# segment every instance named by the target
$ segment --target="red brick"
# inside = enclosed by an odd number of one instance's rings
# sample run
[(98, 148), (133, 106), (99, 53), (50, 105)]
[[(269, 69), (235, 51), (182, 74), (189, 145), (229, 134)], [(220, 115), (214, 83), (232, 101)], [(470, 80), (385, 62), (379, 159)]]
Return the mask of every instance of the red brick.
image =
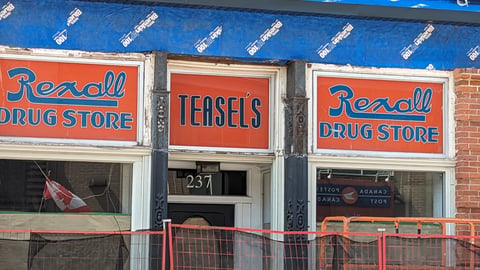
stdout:
[(471, 214), (472, 213), (480, 214), (480, 208), (474, 208), (469, 210), (471, 210)]
[[(457, 161), (460, 161), (467, 160), (469, 159), (465, 159), (462, 157), (467, 157), (471, 158), (472, 157), (477, 157), (475, 156), (465, 155), (461, 155), (457, 153)], [(464, 149), (458, 149), (458, 152), (464, 152)]]
[(457, 184), (461, 184), (465, 185), (470, 184), (470, 178), (468, 178), (468, 174), (463, 172), (458, 172), (455, 175), (456, 180), (457, 178)]
[(477, 69), (471, 68), (459, 68), (454, 70), (454, 76), (462, 76), (464, 74), (473, 73), (477, 73)]
[[(480, 214), (476, 214), (472, 213), (469, 215), (469, 219), (479, 219), (480, 218)], [(474, 230), (476, 230), (475, 228)]]
[[(464, 127), (468, 127), (469, 125), (468, 120), (469, 122), (469, 116), (473, 114), (469, 112), (467, 113), (455, 113), (454, 116), (454, 120), (459, 123), (455, 126), (456, 130), (459, 126), (461, 128)], [(473, 131), (472, 129), (471, 131)], [(475, 129), (474, 131), (476, 131)]]
[[(469, 147), (470, 150), (479, 150), (480, 148), (480, 144), (476, 143), (470, 143), (468, 147)], [(480, 125), (480, 122), (478, 122), (479, 123)]]
[(454, 79), (458, 78), (462, 76), (464, 74), (462, 69), (454, 69), (453, 71), (453, 75)]
[(478, 191), (466, 190), (461, 190), (463, 191), (458, 191), (456, 192), (456, 196), (460, 197), (460, 196), (464, 197), (462, 196), (473, 196), (477, 197), (479, 194), (479, 192)]
[(458, 208), (457, 209), (457, 213), (469, 214), (471, 209), (470, 208), (466, 208), (460, 207)]
[(470, 86), (476, 86), (478, 90), (478, 86), (480, 86), (480, 80), (471, 80), (470, 82)]
[(457, 156), (462, 156), (463, 154), (463, 156), (467, 155), (471, 155), (470, 151), (467, 149), (460, 149), (462, 150), (457, 150)]
[(474, 101), (470, 100), (471, 96), (471, 93), (469, 92), (463, 92), (455, 91), (457, 99), (456, 98), (456, 103), (461, 104), (467, 104), (474, 103)]
[(468, 148), (464, 147), (459, 147), (457, 144), (456, 146), (456, 152), (457, 160), (462, 160), (460, 159), (464, 156), (470, 155), (470, 152)]
[(467, 121), (469, 120), (469, 116), (465, 114), (461, 115), (455, 115), (454, 118), (455, 121)]
[[(480, 191), (480, 185), (477, 184), (479, 183), (475, 184), (472, 183), (469, 187), (469, 190), (472, 191)], [(480, 202), (479, 200), (478, 202), (478, 198), (475, 198), (475, 202), (478, 203)]]
[(459, 69), (455, 69), (453, 73), (454, 77), (455, 80), (465, 78), (469, 78), (471, 74), (464, 72), (464, 70)]
[(478, 201), (461, 201), (457, 200), (456, 205), (457, 209), (458, 207), (473, 208), (479, 208), (479, 206), (480, 206)]
[(457, 143), (476, 143), (478, 142), (478, 138), (472, 137), (474, 138), (470, 137), (457, 137), (456, 139)]
[(464, 85), (462, 86), (456, 86), (455, 88), (455, 92), (475, 92), (477, 91), (477, 87), (475, 86), (470, 86)]
[(459, 161), (479, 161), (478, 156), (474, 156), (468, 155), (467, 156), (463, 156), (461, 160), (459, 158)]
[(460, 81), (466, 80), (469, 81), (473, 74), (467, 73), (462, 73), (460, 74), (454, 78), (455, 82)]
[(471, 154), (469, 150), (467, 149), (461, 149), (457, 148), (457, 157), (468, 156), (472, 155)]
[(480, 168), (480, 162), (478, 161), (472, 162), (474, 161), (470, 161), (469, 164), (469, 166), (471, 166), (475, 167)]
[(469, 179), (460, 179), (462, 180), (457, 180), (456, 190), (458, 191), (463, 190), (470, 190), (469, 187), (469, 183), (470, 185)]
[(457, 182), (456, 188), (462, 188), (462, 186), (466, 186), (470, 184), (470, 180), (469, 173), (464, 172), (456, 168), (455, 171), (455, 178)]
[(470, 79), (468, 78), (469, 76), (466, 78), (462, 78), (458, 80), (455, 80), (454, 84), (456, 87), (459, 86), (465, 86), (469, 85)]
[(480, 185), (480, 173), (470, 173), (469, 178), (470, 176), (471, 183), (479, 183)]
[[(460, 161), (466, 161), (469, 159), (464, 159), (460, 156), (461, 157), (457, 157), (457, 162)], [(462, 172), (463, 174), (463, 171), (459, 171)]]
[(460, 92), (462, 93), (457, 93), (458, 97), (459, 96), (457, 101), (456, 104), (477, 104), (478, 102), (477, 100), (473, 99), (472, 95), (476, 92)]
[[(457, 125), (457, 129), (460, 131), (467, 132), (476, 132), (480, 129), (477, 127), (473, 127), (466, 125)], [(462, 124), (461, 122), (460, 124)], [(470, 135), (471, 137), (471, 134)]]
[(473, 68), (464, 68), (464, 72), (462, 73), (468, 73), (475, 74), (479, 73), (479, 69)]
[(456, 133), (456, 137), (459, 138), (459, 137), (462, 138), (469, 137), (469, 132), (461, 131), (457, 131)]
[(457, 168), (464, 167), (470, 166), (469, 165), (469, 161), (458, 161), (457, 164)]
[[(461, 109), (456, 108), (455, 113), (455, 115), (466, 115), (475, 114), (476, 111), (474, 110), (472, 110), (468, 108), (459, 108)], [(467, 106), (468, 107), (472, 105), (473, 104), (463, 104), (463, 106)]]
[(468, 214), (464, 213), (457, 213), (456, 216), (456, 218), (463, 219), (467, 219), (468, 218)]
[(477, 144), (479, 138), (471, 137), (459, 137), (455, 139), (455, 143), (463, 146), (465, 143), (468, 147), (471, 144)]
[(470, 144), (468, 143), (456, 143), (456, 149), (461, 150), (471, 149), (470, 148)]
[(480, 155), (480, 151), (479, 151), (475, 149), (472, 149), (468, 152), (470, 152), (470, 155)]
[(476, 168), (471, 167), (467, 166), (457, 166), (458, 169), (464, 172), (477, 173), (478, 171), (478, 169)]
[(476, 122), (480, 122), (480, 116), (478, 115), (469, 115), (469, 120)]
[(480, 127), (480, 121), (470, 121), (470, 126), (475, 127)]

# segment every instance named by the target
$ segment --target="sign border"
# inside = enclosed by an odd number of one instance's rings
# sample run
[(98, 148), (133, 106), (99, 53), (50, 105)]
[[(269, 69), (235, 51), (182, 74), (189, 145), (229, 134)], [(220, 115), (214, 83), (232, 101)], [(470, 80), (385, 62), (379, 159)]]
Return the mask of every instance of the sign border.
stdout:
[(48, 62), (77, 64), (83, 64), (119, 66), (137, 67), (137, 112), (136, 140), (109, 140), (87, 139), (67, 139), (53, 138), (23, 137), (0, 136), (0, 142), (42, 143), (58, 143), (72, 145), (90, 145), (113, 146), (135, 146), (140, 145), (143, 140), (144, 124), (144, 113), (143, 109), (144, 101), (144, 87), (145, 59), (133, 59), (132, 57), (110, 56), (113, 59), (107, 59), (87, 58), (82, 56), (78, 58), (70, 58), (65, 56), (47, 55), (30, 55), (8, 54), (0, 53), (0, 59), (28, 61)]
[[(380, 72), (376, 73), (360, 72), (326, 71), (318, 70), (313, 70), (311, 81), (312, 83), (312, 104), (311, 113), (312, 117), (311, 130), (312, 132), (311, 141), (314, 154), (345, 155), (384, 157), (408, 157), (429, 158), (446, 158), (449, 153), (449, 131), (451, 127), (449, 125), (449, 114), (450, 110), (449, 99), (449, 78), (446, 76), (440, 76), (433, 74), (429, 76), (428, 71), (424, 74), (410, 75), (398, 73), (390, 73)], [(380, 150), (370, 150), (372, 151), (359, 150), (325, 149), (317, 147), (317, 139), (318, 133), (317, 120), (317, 78), (322, 76), (329, 77), (361, 79), (369, 79), (412, 82), (427, 83), (439, 83), (443, 84), (443, 91), (442, 104), (444, 109), (442, 110), (443, 126), (443, 152), (438, 154), (434, 153), (408, 152), (396, 152)], [(421, 71), (416, 72), (421, 74)]]
[[(275, 109), (276, 100), (275, 90), (277, 86), (277, 81), (280, 73), (278, 68), (263, 67), (259, 66), (254, 68), (245, 66), (235, 66), (231, 65), (221, 66), (217, 65), (213, 66), (203, 66), (202, 63), (184, 63), (172, 64), (172, 66), (167, 68), (168, 72), (167, 81), (167, 88), (169, 93), (171, 93), (171, 74), (213, 75), (237, 77), (264, 78), (269, 78), (269, 107), (268, 148), (247, 148), (225, 147), (194, 146), (184, 145), (172, 145), (169, 140), (169, 144), (168, 148), (171, 150), (179, 150), (204, 151), (227, 152), (256, 153), (272, 153), (273, 151), (274, 131), (275, 125), (274, 123), (276, 118)], [(169, 112), (169, 125), (171, 125), (170, 109)], [(169, 138), (170, 138), (171, 127), (169, 127)], [(169, 98), (169, 108), (171, 101)]]

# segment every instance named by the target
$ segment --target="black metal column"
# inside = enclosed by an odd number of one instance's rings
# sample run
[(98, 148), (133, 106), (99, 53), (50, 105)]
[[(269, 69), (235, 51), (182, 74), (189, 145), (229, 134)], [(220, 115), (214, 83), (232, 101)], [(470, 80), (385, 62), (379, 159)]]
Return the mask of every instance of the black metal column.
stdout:
[[(285, 103), (286, 107), (285, 116), (285, 168), (285, 231), (306, 231), (308, 228), (308, 162), (307, 155), (308, 133), (307, 126), (308, 108), (305, 85), (306, 61), (293, 61), (288, 64), (287, 79), (287, 93)], [(306, 236), (287, 235), (285, 239), (285, 269), (296, 269), (294, 270), (308, 269), (308, 240)]]
[[(169, 96), (167, 86), (167, 58), (166, 53), (154, 52), (154, 81), (151, 104), (152, 104), (152, 143), (151, 166), (151, 188), (150, 221), (150, 228), (153, 230), (159, 230), (163, 229), (163, 219), (167, 219), (167, 207), (168, 161), (168, 112)], [(161, 269), (162, 262), (162, 242), (160, 237), (152, 236), (150, 239), (150, 269)]]

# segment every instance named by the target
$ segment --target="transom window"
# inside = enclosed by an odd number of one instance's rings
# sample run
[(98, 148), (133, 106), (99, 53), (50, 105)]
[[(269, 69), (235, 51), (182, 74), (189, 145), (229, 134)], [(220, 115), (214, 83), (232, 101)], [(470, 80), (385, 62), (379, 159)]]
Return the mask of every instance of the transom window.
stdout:
[(169, 169), (168, 176), (168, 191), (169, 195), (218, 195), (241, 196), (247, 196), (247, 171), (221, 171), (203, 172), (196, 169)]

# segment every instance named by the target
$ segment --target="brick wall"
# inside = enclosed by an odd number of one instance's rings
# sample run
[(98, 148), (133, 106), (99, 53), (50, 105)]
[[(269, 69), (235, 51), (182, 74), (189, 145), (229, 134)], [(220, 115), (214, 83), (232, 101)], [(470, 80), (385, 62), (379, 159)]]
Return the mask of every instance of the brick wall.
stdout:
[(456, 167), (456, 179), (457, 183), (456, 190), (456, 198), (457, 218), (471, 218), (480, 219), (480, 69), (465, 68), (454, 70), (455, 90), (456, 97), (455, 112), (456, 129), (455, 135), (457, 166)]

